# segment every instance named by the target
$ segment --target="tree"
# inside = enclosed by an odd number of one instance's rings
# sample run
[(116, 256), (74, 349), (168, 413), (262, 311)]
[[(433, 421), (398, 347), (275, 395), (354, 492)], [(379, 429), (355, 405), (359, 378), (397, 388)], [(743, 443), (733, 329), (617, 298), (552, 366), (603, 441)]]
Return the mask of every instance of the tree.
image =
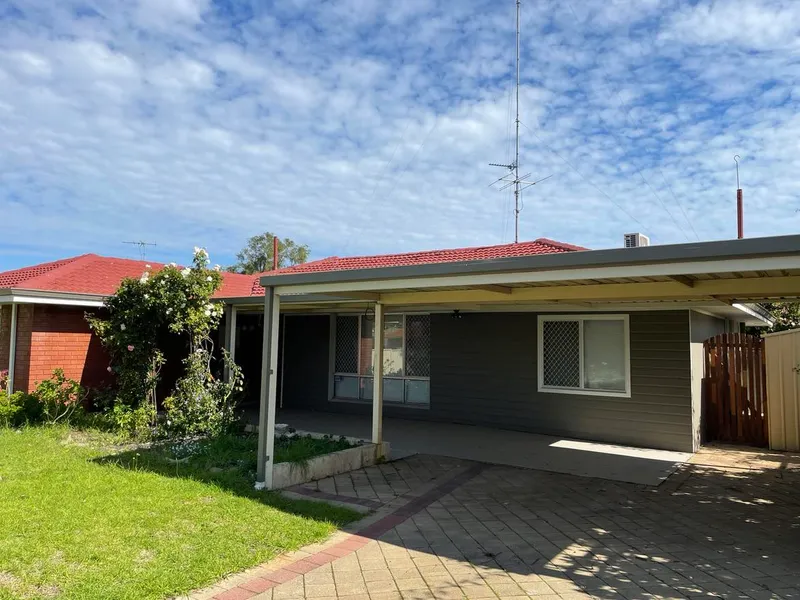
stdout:
[(760, 304), (769, 311), (775, 320), (775, 323), (769, 332), (777, 332), (792, 329), (800, 327), (800, 303), (796, 302), (772, 302)]
[[(267, 233), (249, 238), (246, 246), (237, 255), (237, 263), (226, 269), (231, 272), (246, 274), (252, 274), (264, 272), (273, 269), (273, 244), (274, 234), (267, 232)], [(304, 263), (308, 260), (309, 250), (308, 245), (301, 245), (288, 238), (278, 241), (278, 268)]]

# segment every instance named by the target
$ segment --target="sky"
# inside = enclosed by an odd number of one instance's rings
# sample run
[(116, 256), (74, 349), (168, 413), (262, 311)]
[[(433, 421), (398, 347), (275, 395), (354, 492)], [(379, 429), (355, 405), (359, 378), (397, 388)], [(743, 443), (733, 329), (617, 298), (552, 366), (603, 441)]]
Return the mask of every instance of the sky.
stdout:
[[(268, 231), (309, 245), (314, 258), (513, 242), (513, 195), (489, 186), (505, 172), (488, 164), (513, 161), (514, 0), (280, 0), (0, 0), (0, 271), (87, 252), (138, 259), (139, 249), (125, 241), (148, 241), (148, 260), (189, 262), (193, 246), (206, 246), (214, 263), (230, 264), (248, 237)], [(625, 232), (643, 232), (657, 245), (732, 238), (736, 235), (734, 155), (739, 155), (747, 237), (796, 233), (800, 224), (800, 3), (790, 1), (522, 0), (521, 173), (535, 180), (553, 176), (524, 191), (520, 239), (544, 237), (595, 248), (620, 247)]]

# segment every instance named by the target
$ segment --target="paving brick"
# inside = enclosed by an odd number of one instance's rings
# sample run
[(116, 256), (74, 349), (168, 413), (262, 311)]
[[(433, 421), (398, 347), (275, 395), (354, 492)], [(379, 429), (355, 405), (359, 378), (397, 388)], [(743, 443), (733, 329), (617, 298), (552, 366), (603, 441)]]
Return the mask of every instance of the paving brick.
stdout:
[[(682, 470), (679, 483), (670, 480), (656, 488), (503, 467), (482, 468), (460, 482), (457, 475), (469, 469), (461, 462), (433, 457), (414, 457), (313, 483), (317, 489), (364, 498), (394, 498), (364, 525), (379, 541), (344, 535), (293, 554), (274, 564), (306, 572), (304, 576), (282, 570), (298, 579), (274, 587), (273, 600), (295, 597), (324, 598), (334, 583), (339, 598), (350, 596), (375, 600), (403, 598), (508, 598), (521, 597), (574, 599), (593, 597), (612, 599), (729, 597), (757, 599), (782, 596), (797, 600), (800, 587), (800, 552), (793, 529), (800, 506), (795, 490), (800, 483), (800, 473), (788, 471), (779, 478), (760, 472), (734, 473), (692, 465)], [(274, 582), (274, 572), (266, 565), (225, 581), (229, 588), (260, 576)]]

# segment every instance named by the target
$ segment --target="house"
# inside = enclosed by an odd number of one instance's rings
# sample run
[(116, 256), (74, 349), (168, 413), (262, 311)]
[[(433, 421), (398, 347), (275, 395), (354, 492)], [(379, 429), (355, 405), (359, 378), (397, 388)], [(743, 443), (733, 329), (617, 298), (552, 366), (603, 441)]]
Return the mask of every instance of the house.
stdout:
[[(264, 327), (257, 486), (270, 487), (274, 423), (279, 407), (372, 415), (372, 441), (381, 442), (384, 414), (420, 420), (466, 423), (692, 453), (701, 444), (703, 340), (748, 325), (769, 325), (769, 315), (752, 301), (800, 297), (800, 236), (777, 237), (591, 251), (543, 240), (529, 243), (526, 253), (516, 253), (513, 245), (451, 251), (318, 261), (262, 275)], [(250, 297), (230, 306), (232, 314), (254, 308)]]
[[(752, 301), (800, 297), (800, 236), (778, 237), (592, 251), (546, 239), (516, 244), (363, 257), (332, 257), (252, 277), (228, 274), (217, 298), (227, 305), (222, 338), (238, 363), (251, 363), (244, 371), (259, 399), (258, 485), (270, 487), (273, 425), (279, 408), (372, 415), (374, 441), (382, 441), (383, 416), (473, 424), (671, 450), (694, 451), (700, 445), (702, 342), (710, 336), (746, 325), (767, 325), (770, 317)], [(97, 309), (124, 276), (139, 276), (144, 263), (95, 258), (95, 268), (41, 265), (27, 270), (31, 277), (0, 273), (0, 302), (45, 315), (58, 306), (59, 319), (79, 318), (88, 306)], [(42, 340), (16, 355), (17, 363), (46, 364), (49, 370), (60, 358), (46, 347), (59, 338), (37, 330), (17, 337)], [(92, 344), (90, 331), (83, 327), (80, 350), (84, 371), (91, 371), (97, 359), (83, 350)], [(7, 354), (9, 306), (2, 306), (0, 357)], [(102, 286), (95, 284), (113, 264), (115, 269)]]
[[(163, 264), (86, 254), (79, 256), (0, 273), (0, 371), (8, 370), (11, 383), (15, 391), (31, 391), (39, 381), (49, 378), (54, 368), (63, 368), (66, 376), (77, 380), (87, 387), (98, 387), (107, 380), (108, 358), (99, 340), (91, 331), (85, 318), (85, 313), (102, 310), (104, 298), (114, 293), (124, 278), (139, 278), (144, 271), (161, 269)], [(217, 293), (218, 298), (229, 296), (241, 297), (251, 294), (260, 298), (264, 294), (255, 277), (223, 272), (223, 286)]]

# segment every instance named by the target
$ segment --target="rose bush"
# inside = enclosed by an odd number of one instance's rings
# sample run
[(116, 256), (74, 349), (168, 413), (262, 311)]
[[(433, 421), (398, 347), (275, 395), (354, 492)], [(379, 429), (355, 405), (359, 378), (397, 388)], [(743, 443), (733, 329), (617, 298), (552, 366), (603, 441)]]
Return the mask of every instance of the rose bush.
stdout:
[[(193, 423), (180, 428), (161, 427), (161, 433), (196, 434), (213, 433), (233, 421), (232, 397), (241, 384), (241, 372), (236, 368), (230, 370), (232, 376), (226, 381), (217, 381), (212, 374), (212, 357), (213, 343), (209, 334), (218, 326), (223, 313), (223, 305), (210, 301), (223, 282), (219, 267), (209, 268), (209, 256), (204, 248), (195, 248), (192, 266), (181, 269), (174, 262), (155, 272), (147, 269), (139, 279), (126, 279), (115, 294), (106, 300), (107, 315), (99, 316), (86, 315), (90, 325), (108, 350), (111, 358), (109, 369), (116, 377), (116, 387), (111, 404), (124, 407), (113, 411), (129, 420), (132, 410), (138, 415), (151, 414), (156, 427), (156, 391), (161, 369), (166, 359), (159, 345), (165, 331), (186, 336), (185, 374), (178, 382), (172, 397), (177, 401), (164, 404), (168, 413), (171, 406), (202, 407), (203, 416), (196, 410), (189, 411)], [(134, 429), (141, 430), (141, 418), (136, 418)], [(150, 408), (144, 411), (138, 410), (149, 404)], [(196, 356), (202, 356), (202, 361), (197, 361)]]

